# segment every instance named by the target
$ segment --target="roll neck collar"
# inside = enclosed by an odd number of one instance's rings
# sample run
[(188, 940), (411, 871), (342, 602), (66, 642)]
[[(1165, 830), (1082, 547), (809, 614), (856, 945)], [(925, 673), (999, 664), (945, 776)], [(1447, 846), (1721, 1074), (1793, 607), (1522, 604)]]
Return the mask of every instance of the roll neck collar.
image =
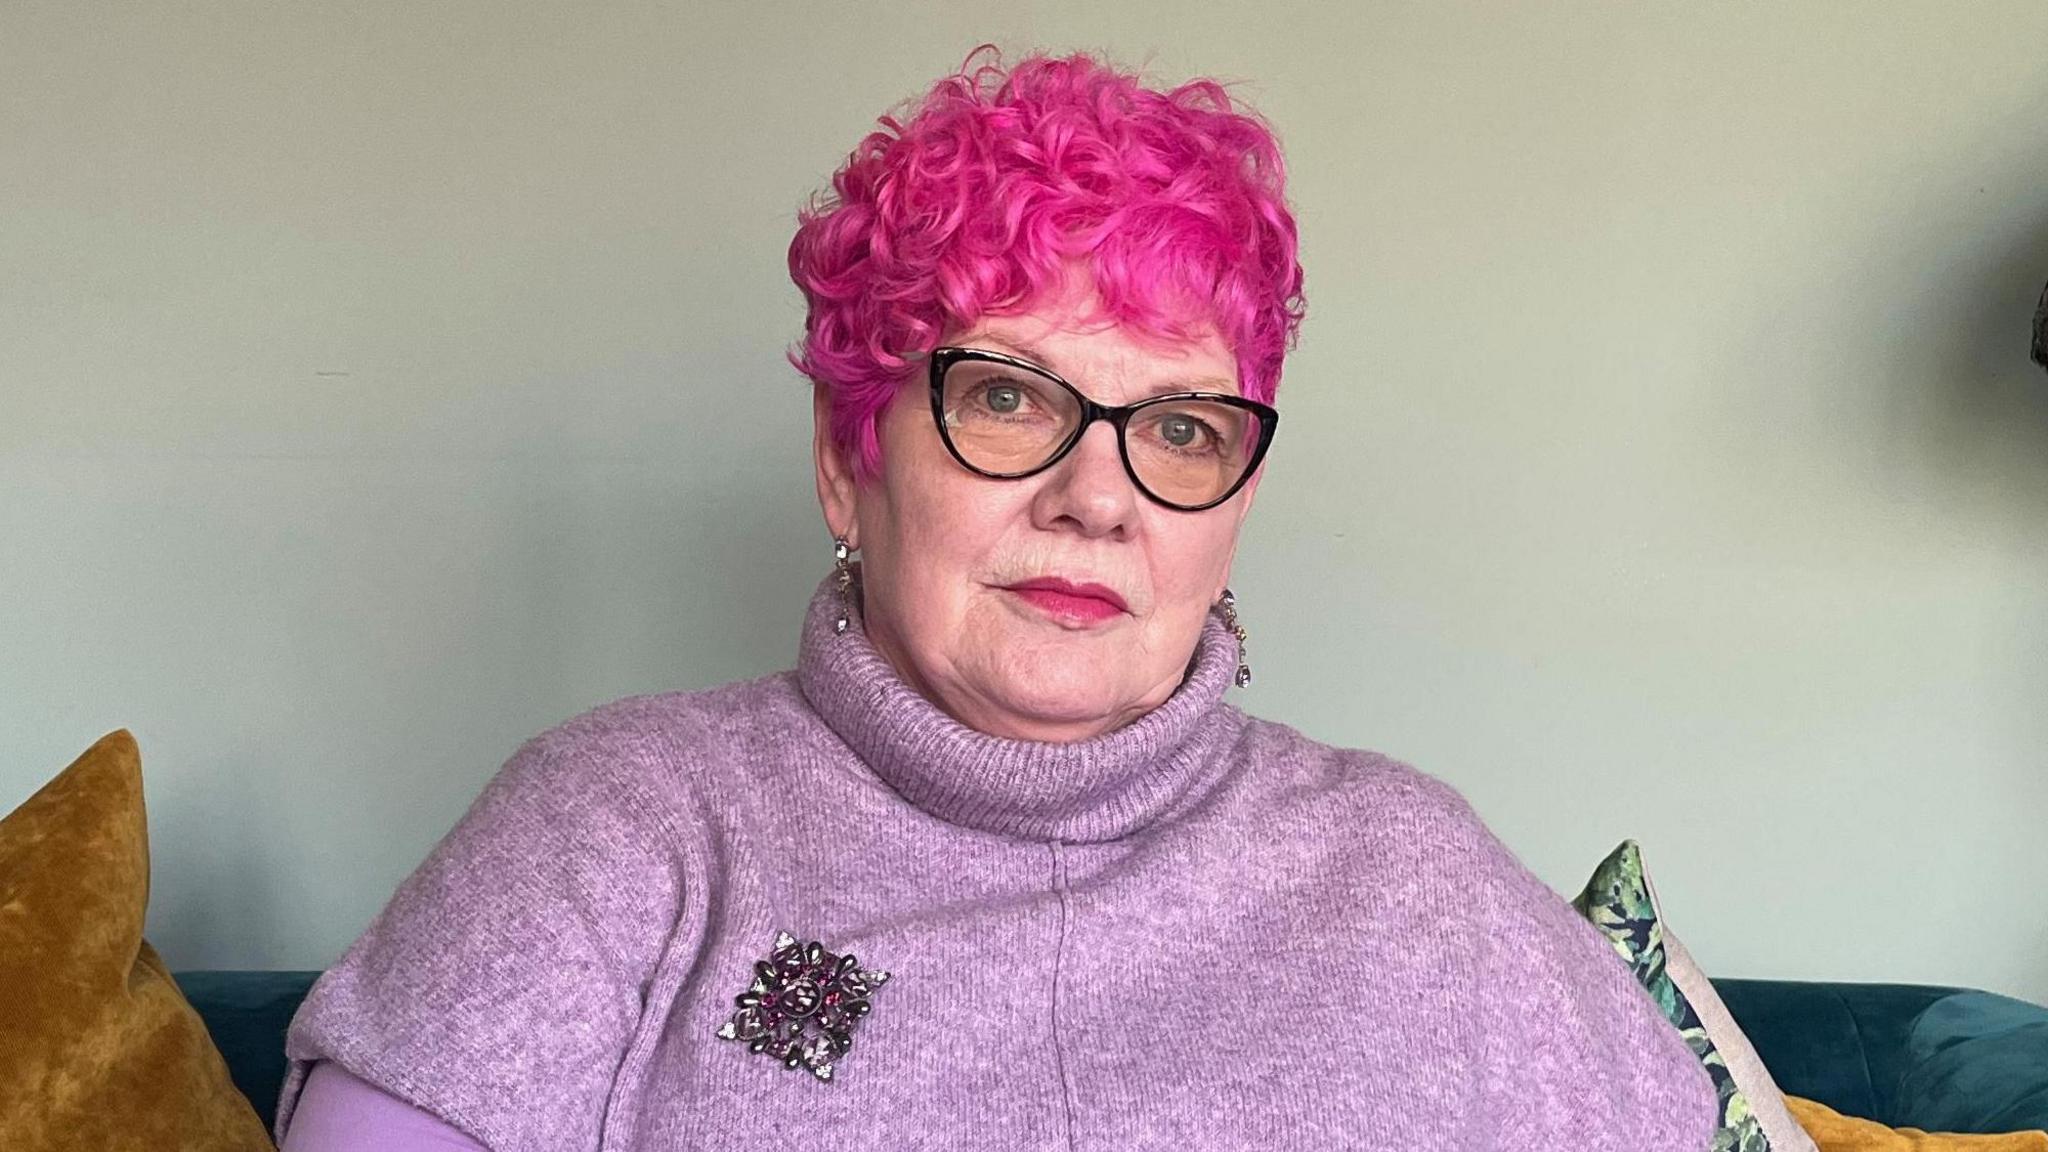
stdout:
[(797, 672), (801, 689), (811, 705), (862, 761), (907, 801), (940, 818), (970, 828), (1042, 840), (1093, 842), (1114, 839), (1139, 830), (1198, 797), (1223, 774), (1225, 754), (1245, 721), (1242, 713), (1222, 700), (1238, 662), (1235, 641), (1213, 609), (1207, 616), (1185, 679), (1165, 702), (1126, 726), (1088, 739), (1063, 744), (992, 736), (961, 724), (903, 680), (869, 641), (856, 607), (846, 633), (834, 630), (841, 611), (834, 580), (828, 576), (811, 599), (802, 631)]

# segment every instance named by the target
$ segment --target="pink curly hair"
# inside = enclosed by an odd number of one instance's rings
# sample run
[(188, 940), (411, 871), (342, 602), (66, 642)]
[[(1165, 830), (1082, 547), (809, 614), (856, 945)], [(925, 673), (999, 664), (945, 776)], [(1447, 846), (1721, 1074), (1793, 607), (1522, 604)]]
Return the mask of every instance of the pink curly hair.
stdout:
[(881, 466), (876, 421), (905, 379), (942, 338), (988, 314), (1021, 311), (1063, 285), (1071, 264), (1085, 264), (1103, 311), (1117, 322), (1172, 339), (1210, 324), (1236, 355), (1242, 394), (1270, 404), (1304, 312), (1295, 222), (1285, 199), (1282, 153), (1268, 125), (1211, 79), (1197, 79), (1163, 93), (1088, 55), (1028, 56), (1006, 71), (993, 47), (984, 44), (901, 118), (885, 114), (833, 177), (831, 193), (802, 210), (787, 260), (808, 307), (805, 339), (790, 354), (791, 363), (829, 394), (831, 435), (864, 479)]

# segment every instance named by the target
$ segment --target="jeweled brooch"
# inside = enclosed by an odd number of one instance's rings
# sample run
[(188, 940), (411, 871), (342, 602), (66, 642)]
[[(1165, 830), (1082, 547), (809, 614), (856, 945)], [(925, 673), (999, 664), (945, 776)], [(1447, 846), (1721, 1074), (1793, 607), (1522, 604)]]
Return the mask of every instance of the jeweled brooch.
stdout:
[(786, 931), (778, 933), (770, 956), (754, 963), (755, 979), (751, 986), (735, 998), (738, 1009), (716, 1034), (721, 1038), (747, 1043), (749, 1051), (779, 1060), (788, 1069), (806, 1068), (821, 1082), (833, 1079), (835, 1063), (850, 1051), (856, 1029), (872, 1010), (872, 994), (890, 978), (887, 971), (861, 968), (854, 954), (835, 955), (817, 941), (803, 942)]

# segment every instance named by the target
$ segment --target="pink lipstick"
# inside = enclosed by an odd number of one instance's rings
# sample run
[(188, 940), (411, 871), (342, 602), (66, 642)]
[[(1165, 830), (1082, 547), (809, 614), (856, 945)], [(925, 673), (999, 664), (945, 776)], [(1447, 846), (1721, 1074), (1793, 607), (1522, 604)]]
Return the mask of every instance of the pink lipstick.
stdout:
[(1076, 623), (1095, 623), (1128, 613), (1127, 604), (1115, 591), (1100, 584), (1077, 584), (1053, 577), (1031, 579), (1007, 586), (1007, 590), (1056, 619)]

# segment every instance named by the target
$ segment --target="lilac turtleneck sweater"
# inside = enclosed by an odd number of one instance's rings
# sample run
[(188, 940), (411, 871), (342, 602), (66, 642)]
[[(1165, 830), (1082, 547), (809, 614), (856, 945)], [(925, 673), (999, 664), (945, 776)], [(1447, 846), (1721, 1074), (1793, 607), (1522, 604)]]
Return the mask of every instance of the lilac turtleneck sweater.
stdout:
[[(1176, 694), (1128, 727), (1074, 744), (999, 739), (963, 727), (903, 683), (855, 627), (837, 636), (829, 581), (809, 605), (797, 670), (708, 690), (627, 698), (572, 719), (526, 743), (312, 993), (292, 1025), (278, 1131), (285, 1134), (313, 1063), (329, 1065), (501, 1152), (728, 1148), (1057, 1150), (1312, 1148), (1703, 1151), (1711, 1141), (1716, 1101), (1702, 1068), (1603, 939), (1497, 841), (1452, 788), (1384, 756), (1323, 745), (1226, 704), (1235, 644), (1212, 615)], [(782, 929), (890, 972), (829, 1083), (717, 1035)]]

